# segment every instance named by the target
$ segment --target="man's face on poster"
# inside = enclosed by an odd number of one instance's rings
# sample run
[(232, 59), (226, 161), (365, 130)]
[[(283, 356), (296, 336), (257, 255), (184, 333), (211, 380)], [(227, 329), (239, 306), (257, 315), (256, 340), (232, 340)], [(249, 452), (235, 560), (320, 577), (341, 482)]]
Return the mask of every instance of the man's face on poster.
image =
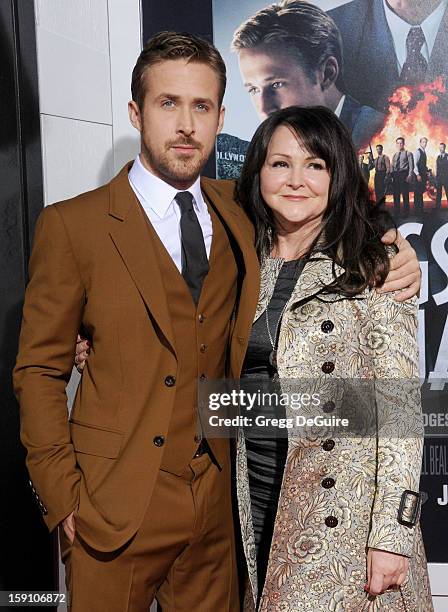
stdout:
[(407, 22), (413, 25), (419, 24), (437, 8), (440, 4), (442, 0), (388, 0), (388, 4), (394, 12)]
[(260, 46), (248, 49), (241, 49), (238, 54), (239, 58), (239, 66), (245, 89), (251, 97), (252, 102), (261, 121), (277, 110), (295, 105), (302, 106), (325, 105), (323, 91), (319, 81), (318, 72), (315, 79), (310, 78), (299, 63), (297, 57), (287, 52), (264, 45)]

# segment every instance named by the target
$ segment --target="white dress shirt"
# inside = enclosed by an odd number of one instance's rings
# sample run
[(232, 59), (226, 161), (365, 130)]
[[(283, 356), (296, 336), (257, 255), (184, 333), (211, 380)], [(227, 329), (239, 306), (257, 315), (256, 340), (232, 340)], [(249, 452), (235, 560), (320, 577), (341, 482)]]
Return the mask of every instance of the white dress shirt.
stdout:
[(334, 113), (339, 119), (341, 114), (343, 106), (345, 101), (346, 95), (342, 95), (337, 106), (334, 111)]
[[(179, 205), (174, 199), (179, 190), (173, 187), (147, 170), (140, 161), (140, 156), (137, 157), (128, 175), (130, 184), (145, 212), (164, 246), (172, 258), (179, 271), (182, 272), (182, 258), (180, 220), (181, 214)], [(207, 257), (209, 257), (212, 239), (212, 221), (202, 194), (200, 184), (200, 176), (188, 190), (192, 194), (194, 208), (203, 233)]]
[[(406, 60), (407, 55), (406, 42), (409, 32), (413, 26), (397, 15), (389, 6), (386, 0), (383, 1), (386, 19), (392, 36), (396, 54), (398, 72), (400, 73)], [(438, 7), (419, 25), (422, 29), (425, 37), (425, 42), (421, 49), (421, 53), (428, 63), (433, 49), (438, 30), (447, 6), (448, 0), (442, 0)]]

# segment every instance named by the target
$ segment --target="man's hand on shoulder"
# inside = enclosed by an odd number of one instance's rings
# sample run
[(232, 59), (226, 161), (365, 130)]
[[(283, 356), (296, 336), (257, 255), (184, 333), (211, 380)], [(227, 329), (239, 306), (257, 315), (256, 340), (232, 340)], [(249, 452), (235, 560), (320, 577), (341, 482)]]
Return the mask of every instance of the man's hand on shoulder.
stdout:
[(403, 238), (399, 232), (391, 228), (382, 238), (382, 242), (387, 245), (396, 244), (399, 251), (390, 261), (390, 271), (383, 285), (376, 290), (380, 293), (399, 291), (394, 297), (395, 301), (402, 302), (419, 294), (421, 283), (421, 273), (419, 263), (415, 251), (407, 240)]

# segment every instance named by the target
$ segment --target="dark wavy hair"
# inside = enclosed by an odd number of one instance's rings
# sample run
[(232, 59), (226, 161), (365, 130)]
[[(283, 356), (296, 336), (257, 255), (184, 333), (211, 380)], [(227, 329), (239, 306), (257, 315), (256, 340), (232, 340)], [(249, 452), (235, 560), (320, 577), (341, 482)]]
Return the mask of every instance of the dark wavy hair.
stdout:
[(323, 252), (346, 271), (324, 290), (352, 297), (366, 288), (383, 284), (389, 270), (389, 257), (381, 238), (386, 230), (396, 226), (384, 207), (384, 199), (377, 204), (372, 198), (367, 184), (360, 169), (356, 153), (349, 132), (335, 114), (325, 107), (296, 107), (292, 106), (275, 112), (260, 125), (254, 135), (248, 149), (240, 178), (236, 186), (236, 198), (243, 207), (255, 226), (257, 251), (260, 261), (269, 254), (276, 237), (276, 227), (273, 214), (262, 198), (260, 186), (260, 173), (265, 161), (270, 141), (276, 129), (282, 125), (288, 127), (297, 137), (304, 149), (312, 155), (324, 160), (330, 175), (328, 204), (323, 216), (321, 231), (305, 256), (310, 259), (318, 252)]

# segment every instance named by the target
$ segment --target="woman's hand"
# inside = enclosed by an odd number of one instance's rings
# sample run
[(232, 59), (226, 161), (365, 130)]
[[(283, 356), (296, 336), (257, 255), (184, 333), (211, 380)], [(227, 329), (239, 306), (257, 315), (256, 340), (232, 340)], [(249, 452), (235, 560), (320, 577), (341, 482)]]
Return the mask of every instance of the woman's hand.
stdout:
[(382, 238), (383, 243), (389, 245), (395, 243), (400, 251), (390, 260), (390, 271), (383, 285), (376, 290), (380, 293), (402, 290), (393, 297), (396, 301), (401, 302), (419, 294), (421, 283), (421, 273), (419, 263), (415, 252), (408, 241), (402, 237), (400, 233), (391, 228)]
[(80, 374), (84, 368), (87, 359), (90, 352), (90, 342), (86, 339), (82, 337), (78, 334), (77, 338), (75, 358), (74, 357), (75, 366)]
[(409, 560), (407, 557), (374, 548), (369, 548), (367, 558), (367, 583), (364, 587), (366, 591), (375, 596), (380, 594), (390, 588), (400, 587), (405, 580), (409, 565)]

